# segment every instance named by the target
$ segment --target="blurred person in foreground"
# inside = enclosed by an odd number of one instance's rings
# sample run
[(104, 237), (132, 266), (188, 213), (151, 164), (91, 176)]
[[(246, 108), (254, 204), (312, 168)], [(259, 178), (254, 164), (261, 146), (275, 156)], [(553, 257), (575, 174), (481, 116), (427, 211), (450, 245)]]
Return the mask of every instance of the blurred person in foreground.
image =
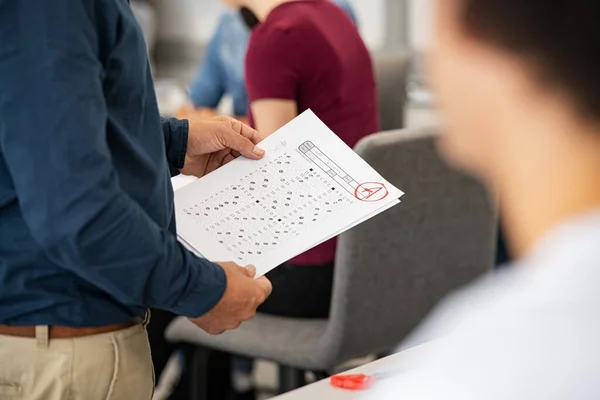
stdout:
[(445, 131), (441, 138), (441, 148), (450, 161), (481, 178), (499, 199), (508, 242), (517, 259), (513, 267), (484, 278), (472, 287), (452, 297), (436, 312), (417, 337), (426, 338), (443, 336), (414, 369), (375, 388), (364, 396), (375, 399), (507, 399), (516, 400), (600, 399), (600, 359), (598, 307), (600, 296), (600, 82), (597, 78), (600, 61), (600, 32), (597, 21), (600, 3), (592, 0), (529, 0), (513, 2), (504, 0), (438, 0), (430, 65), (431, 76), (445, 122)]
[[(250, 10), (245, 7), (239, 10), (229, 10), (224, 12), (220, 18), (217, 28), (208, 45), (205, 57), (199, 66), (196, 76), (189, 89), (190, 102), (179, 110), (178, 116), (185, 117), (192, 115), (197, 115), (202, 117), (218, 115), (217, 108), (224, 95), (229, 94), (233, 101), (233, 114), (235, 118), (247, 123), (248, 101), (248, 96), (245, 84), (244, 63), (251, 30), (260, 22)], [(357, 18), (349, 0), (330, 0), (343, 9), (356, 26)]]
[(169, 170), (201, 176), (234, 158), (239, 153), (255, 160), (265, 153), (254, 144), (261, 139), (256, 131), (230, 118), (182, 120), (160, 119), (142, 34), (126, 1), (0, 1), (0, 361), (0, 398), (47, 399), (150, 399), (153, 391), (153, 372), (144, 316), (150, 307), (184, 315), (209, 333), (221, 333), (252, 317), (272, 289), (268, 279), (253, 280), (254, 271), (229, 262), (213, 263), (195, 256), (178, 243), (175, 233), (173, 199)]

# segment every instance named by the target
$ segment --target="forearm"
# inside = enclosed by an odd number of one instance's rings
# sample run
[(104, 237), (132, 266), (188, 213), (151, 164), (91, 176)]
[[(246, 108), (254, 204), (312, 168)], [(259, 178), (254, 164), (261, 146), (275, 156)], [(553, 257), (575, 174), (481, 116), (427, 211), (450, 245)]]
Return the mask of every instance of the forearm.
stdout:
[[(121, 143), (111, 129), (107, 100), (104, 93), (103, 64), (99, 57), (97, 45), (100, 39), (89, 20), (95, 16), (92, 3), (63, 0), (51, 3), (39, 0), (33, 4), (41, 10), (31, 13), (21, 1), (0, 15), (0, 26), (11, 20), (19, 19), (13, 31), (0, 29), (0, 43), (19, 42), (19, 50), (0, 57), (0, 116), (0, 153), (10, 175), (19, 204), (19, 210), (31, 236), (53, 263), (77, 275), (118, 302), (165, 309), (191, 316), (198, 316), (212, 307), (224, 292), (225, 280), (222, 269), (216, 265), (197, 258), (181, 247), (164, 222), (173, 210), (165, 210), (161, 217), (148, 211), (122, 188), (124, 175), (137, 172), (117, 168), (115, 147)], [(173, 122), (179, 128), (169, 130), (169, 152), (176, 166), (183, 166), (187, 130)], [(55, 18), (48, 18), (40, 25), (34, 16), (55, 11)], [(125, 151), (132, 151), (129, 142), (120, 149), (121, 162), (126, 159)], [(152, 126), (147, 135), (160, 135), (159, 126)], [(156, 187), (155, 183), (140, 180), (136, 183)], [(164, 171), (155, 171), (150, 176), (161, 176)]]
[(111, 295), (124, 304), (133, 304), (167, 310), (190, 317), (200, 316), (212, 308), (222, 296), (226, 283), (222, 269), (217, 265), (193, 255), (180, 244), (173, 233), (160, 227), (150, 219), (140, 206), (123, 193), (116, 193), (108, 200), (81, 199), (88, 204), (79, 206), (82, 212), (96, 217), (81, 219), (76, 211), (62, 216), (60, 225), (69, 227), (68, 230), (57, 227), (51, 230), (38, 227), (34, 233), (51, 259)]
[[(52, 262), (69, 270), (122, 303), (164, 309), (192, 317), (197, 317), (210, 309), (222, 296), (225, 286), (224, 274), (219, 266), (194, 256), (177, 241), (176, 236), (164, 226), (159, 226), (138, 203), (122, 190), (105, 146), (94, 147), (95, 140), (80, 139), (79, 130), (70, 126), (85, 126), (83, 122), (71, 125), (68, 118), (43, 134), (54, 139), (49, 149), (37, 140), (39, 130), (28, 124), (20, 124), (8, 116), (5, 123), (20, 135), (0, 138), (5, 161), (13, 176), (22, 214), (31, 234)], [(76, 143), (79, 153), (70, 151), (70, 145)]]
[(276, 99), (262, 99), (253, 102), (251, 106), (254, 118), (255, 128), (265, 135), (270, 135), (285, 125), (297, 116), (297, 104), (294, 100)]

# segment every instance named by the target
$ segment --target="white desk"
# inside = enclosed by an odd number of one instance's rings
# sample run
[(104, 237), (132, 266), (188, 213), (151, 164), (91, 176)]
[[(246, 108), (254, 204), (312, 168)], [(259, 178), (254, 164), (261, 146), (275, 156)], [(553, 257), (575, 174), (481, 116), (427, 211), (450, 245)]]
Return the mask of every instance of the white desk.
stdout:
[[(369, 375), (391, 371), (396, 372), (409, 371), (410, 366), (414, 360), (416, 360), (429, 350), (434, 342), (430, 342), (401, 352), (396, 354), (373, 362), (352, 370), (345, 372), (345, 374), (359, 374), (361, 373)], [(359, 398), (364, 399), (367, 392), (346, 390), (332, 387), (328, 378), (324, 380), (311, 384), (296, 390), (274, 398), (274, 400), (319, 400), (323, 399), (330, 400), (350, 400)]]

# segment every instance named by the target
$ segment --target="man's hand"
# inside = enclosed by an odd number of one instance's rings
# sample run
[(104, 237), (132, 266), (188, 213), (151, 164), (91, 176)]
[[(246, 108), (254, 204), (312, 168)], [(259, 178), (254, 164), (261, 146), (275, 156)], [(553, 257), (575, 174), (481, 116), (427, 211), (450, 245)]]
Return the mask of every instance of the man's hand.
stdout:
[(272, 287), (270, 281), (264, 276), (258, 279), (254, 279), (255, 271), (255, 266), (241, 267), (234, 263), (228, 262), (223, 263), (217, 263), (222, 267), (226, 274), (227, 280), (227, 287), (222, 298), (216, 306), (207, 313), (198, 318), (189, 319), (194, 323), (209, 334), (220, 334), (227, 330), (235, 329), (243, 322), (253, 318), (256, 313), (256, 309), (265, 301), (272, 291)]
[(259, 159), (263, 157), (265, 151), (255, 146), (263, 137), (258, 132), (237, 120), (229, 117), (221, 116), (208, 119), (190, 117), (187, 149), (184, 166), (181, 170), (183, 174), (201, 177), (211, 172), (221, 166), (231, 161), (240, 155), (252, 159)]

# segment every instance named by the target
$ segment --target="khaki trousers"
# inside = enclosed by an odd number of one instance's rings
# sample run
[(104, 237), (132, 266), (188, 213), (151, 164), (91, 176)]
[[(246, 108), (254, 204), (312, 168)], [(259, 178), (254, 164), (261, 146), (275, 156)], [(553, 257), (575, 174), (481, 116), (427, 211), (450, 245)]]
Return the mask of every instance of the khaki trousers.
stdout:
[(154, 387), (153, 369), (147, 334), (144, 323), (132, 327), (114, 332), (67, 339), (48, 339), (48, 328), (44, 326), (36, 327), (36, 338), (25, 338), (0, 335), (0, 400), (151, 400)]

